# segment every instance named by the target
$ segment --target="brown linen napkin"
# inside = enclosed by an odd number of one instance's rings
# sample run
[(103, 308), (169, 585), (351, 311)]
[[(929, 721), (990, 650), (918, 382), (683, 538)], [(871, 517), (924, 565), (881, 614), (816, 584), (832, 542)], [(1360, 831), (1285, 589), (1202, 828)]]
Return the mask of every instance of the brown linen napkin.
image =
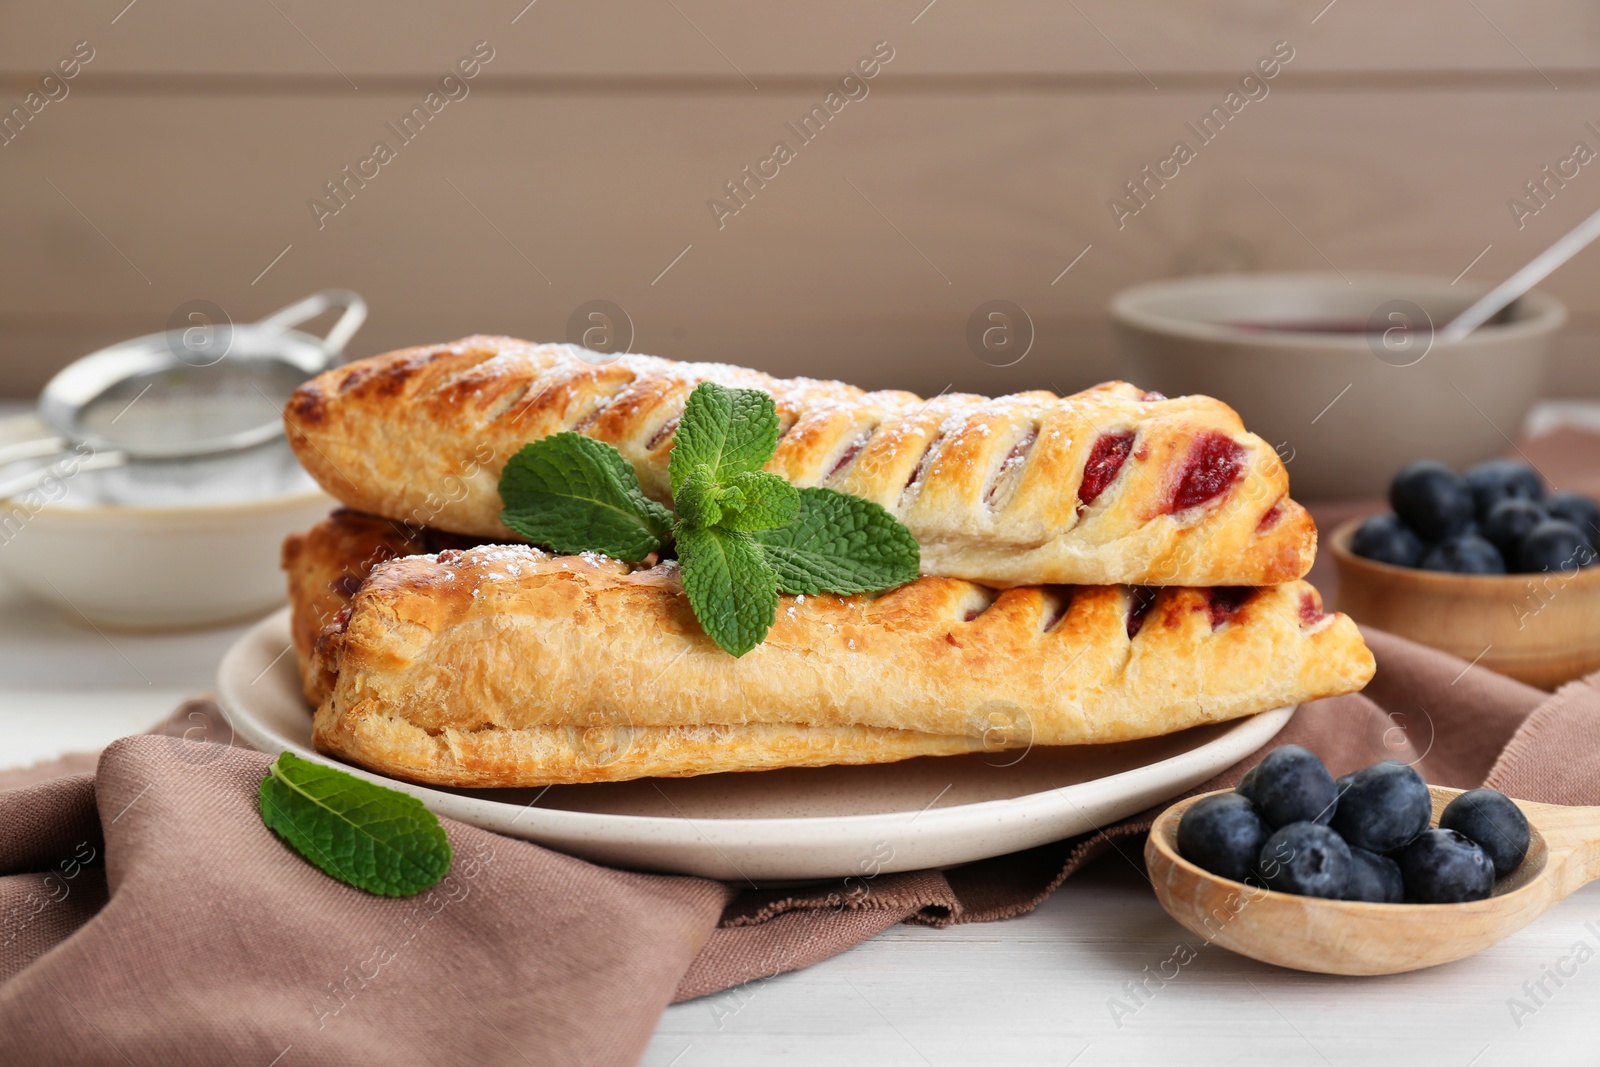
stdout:
[[(72, 775), (0, 794), (0, 1064), (393, 1063), (627, 1064), (637, 1060), (664, 1005), (811, 964), (904, 921), (935, 926), (1003, 918), (1028, 911), (1089, 859), (1109, 849), (1142, 870), (1136, 836), (1147, 830), (1155, 809), (1090, 835), (944, 872), (895, 874), (800, 891), (750, 890), (706, 880), (619, 872), (446, 820), (456, 859), (448, 878), (428, 894), (402, 901), (373, 897), (328, 879), (285, 848), (258, 819), (255, 791), (269, 759), (260, 753), (197, 741), (194, 720), (178, 721), (192, 739), (152, 736), (122, 739), (103, 752), (95, 776)], [(1600, 804), (1600, 675), (1548, 694), (1387, 634), (1368, 632), (1380, 669), (1365, 694), (1306, 704), (1272, 744), (1301, 743), (1320, 753), (1335, 775), (1387, 757), (1414, 762), (1431, 782), (1460, 786), (1490, 783), (1529, 800)], [(1232, 785), (1263, 751), (1198, 788)]]

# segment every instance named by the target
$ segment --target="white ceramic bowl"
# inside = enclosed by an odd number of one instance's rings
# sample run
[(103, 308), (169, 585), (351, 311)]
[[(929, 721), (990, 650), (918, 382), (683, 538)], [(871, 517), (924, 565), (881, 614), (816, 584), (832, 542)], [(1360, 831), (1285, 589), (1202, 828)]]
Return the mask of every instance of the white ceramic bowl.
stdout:
[[(279, 566), (281, 543), (289, 533), (307, 528), (326, 516), (335, 501), (314, 487), (264, 499), (232, 503), (186, 506), (88, 505), (72, 498), (73, 478), (62, 479), (60, 489), (0, 502), (0, 568), (9, 580), (76, 620), (119, 629), (177, 629), (217, 624), (255, 617), (285, 602), (287, 586)], [(32, 416), (0, 420), (0, 442), (42, 436), (45, 428)]]
[[(1110, 304), (1127, 379), (1172, 396), (1199, 393), (1219, 398), (1239, 411), (1247, 427), (1275, 446), (1288, 464), (1295, 495), (1303, 499), (1382, 495), (1394, 471), (1411, 460), (1434, 457), (1457, 469), (1503, 453), (1542, 390), (1552, 339), (1567, 318), (1564, 305), (1537, 291), (1518, 300), (1508, 323), (1483, 326), (1458, 343), (1437, 341), (1429, 328), (1439, 329), (1485, 290), (1443, 279), (1398, 275), (1301, 273), (1189, 277), (1141, 285), (1118, 293)], [(1298, 332), (1292, 326), (1326, 322), (1372, 323), (1390, 330), (1389, 334)]]

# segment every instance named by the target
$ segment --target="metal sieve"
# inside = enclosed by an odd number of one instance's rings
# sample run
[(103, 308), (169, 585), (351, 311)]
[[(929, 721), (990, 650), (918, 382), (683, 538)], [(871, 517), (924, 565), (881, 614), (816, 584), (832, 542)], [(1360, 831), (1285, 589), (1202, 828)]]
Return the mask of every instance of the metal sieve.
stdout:
[[(252, 324), (231, 324), (218, 308), (197, 304), (185, 314), (181, 308), (173, 329), (116, 344), (75, 361), (52, 378), (41, 393), (37, 415), (55, 435), (0, 447), (0, 467), (25, 460), (46, 460), (71, 452), (80, 453), (74, 469), (81, 471), (118, 467), (141, 461), (193, 460), (244, 452), (282, 435), (281, 406), (296, 386), (337, 363), (341, 350), (366, 319), (367, 306), (360, 296), (347, 290), (326, 290), (307, 297)], [(0, 500), (34, 489), (52, 474), (47, 464), (0, 482)], [(336, 307), (344, 311), (324, 338), (293, 328)]]

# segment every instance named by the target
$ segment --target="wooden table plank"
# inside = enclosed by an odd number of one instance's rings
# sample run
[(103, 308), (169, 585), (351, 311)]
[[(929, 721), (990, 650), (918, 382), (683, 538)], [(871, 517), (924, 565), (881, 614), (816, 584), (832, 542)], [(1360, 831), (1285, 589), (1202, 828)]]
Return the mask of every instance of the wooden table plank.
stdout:
[[(1586, 964), (1518, 1026), (1506, 1002), (1580, 941), (1600, 951), (1600, 933), (1585, 925), (1600, 914), (1600, 886), (1587, 887), (1508, 941), (1468, 960), (1415, 974), (1361, 979), (1308, 975), (1270, 967), (1204, 944), (1164, 915), (1140, 874), (1111, 857), (1075, 877), (1034, 913), (1011, 921), (934, 930), (903, 926), (810, 969), (669, 1008), (643, 1062), (651, 1067), (707, 1067), (764, 1062), (937, 1065), (1075, 1065), (1167, 1063), (1316, 1064), (1400, 1063), (1449, 1067), (1508, 1062), (1588, 1063), (1585, 1038), (1600, 997), (1600, 964)], [(1125, 984), (1159, 972), (1181, 942), (1193, 949), (1193, 958), (1163, 984), (1150, 980), (1140, 1002)], [(1113, 1014), (1113, 1000), (1131, 1009)]]
[(1195, 71), (1234, 79), (1280, 38), (1304, 50), (1306, 68), (1340, 72), (1425, 71), (1506, 73), (1524, 77), (1597, 70), (1599, 28), (1591, 7), (1576, 0), (1477, 0), (1470, 5), (1444, 0), (1386, 4), (1349, 0), (1290, 5), (1252, 0), (1210, 0), (1182, 5), (1149, 0), (1081, 0), (1077, 5), (1041, 0), (976, 5), (952, 0), (814, 0), (794, 5), (750, 5), (731, 0), (676, 0), (675, 4), (596, 0), (579, 4), (506, 0), (469, 0), (449, 5), (276, 0), (275, 4), (137, 3), (66, 0), (7, 11), (7, 31), (0, 39), (0, 71), (42, 71), (76, 40), (89, 39), (98, 49), (95, 72), (154, 72), (164, 75), (272, 73), (355, 81), (375, 75), (438, 75), (472, 42), (486, 38), (504, 51), (496, 72), (567, 76), (718, 77), (761, 84), (764, 75), (840, 75), (875, 41), (885, 38), (904, 50), (903, 73), (999, 76), (1069, 71), (1119, 77)]

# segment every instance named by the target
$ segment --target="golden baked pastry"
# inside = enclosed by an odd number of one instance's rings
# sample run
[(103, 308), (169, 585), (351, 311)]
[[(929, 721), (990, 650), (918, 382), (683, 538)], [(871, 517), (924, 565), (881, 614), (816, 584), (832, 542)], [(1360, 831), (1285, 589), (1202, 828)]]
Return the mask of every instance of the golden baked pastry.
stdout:
[(319, 634), (343, 610), (376, 564), (398, 557), (476, 545), (479, 541), (428, 528), (415, 528), (369, 514), (340, 507), (309, 531), (289, 535), (282, 546), (281, 565), (288, 575), (291, 636), (305, 696), (314, 705), (320, 702), (330, 681), (312, 670), (312, 653)]
[[(483, 766), (532, 762), (554, 781), (605, 781), (601, 768), (614, 761), (625, 742), (629, 758), (615, 769), (619, 777), (682, 775), (688, 751), (715, 745), (730, 770), (753, 770), (773, 767), (891, 762), (917, 756), (1000, 750), (1027, 745), (1027, 737), (999, 718), (977, 737), (945, 736), (850, 726), (816, 728), (786, 724), (713, 727), (647, 727), (619, 732), (601, 719), (579, 727), (537, 727), (504, 735), (505, 754), (493, 755), (495, 738), (479, 738)], [(387, 560), (462, 545), (467, 539), (426, 528), (415, 529), (376, 516), (341, 508), (310, 530), (287, 537), (282, 551), (282, 566), (288, 573), (291, 632), (304, 695), (314, 708), (330, 695), (335, 678), (313, 654), (320, 633), (337, 622), (374, 566)], [(497, 784), (486, 773), (477, 784)], [(394, 731), (405, 735), (411, 730), (401, 723)]]
[(1358, 689), (1371, 677), (1374, 662), (1349, 618), (1323, 612), (1315, 589), (1301, 581), (1264, 589), (1018, 588), (1002, 592), (952, 578), (926, 577), (877, 597), (783, 597), (767, 641), (737, 659), (706, 638), (688, 606), (672, 563), (638, 570), (599, 556), (551, 556), (531, 547), (499, 545), (402, 558), (375, 566), (348, 608), (318, 639), (314, 668), (332, 681), (313, 719), (318, 748), (396, 778), (459, 786), (523, 786), (842, 762), (882, 762), (998, 745), (1102, 743), (1147, 737)]
[(353, 507), (408, 523), (493, 540), (521, 540), (501, 523), (497, 478), (506, 460), (530, 440), (570, 429), (613, 444), (634, 467), (646, 494), (667, 501), (667, 458), (687, 396), (702, 379), (773, 393), (783, 433), (769, 469), (802, 486), (824, 485), (878, 502), (906, 524), (920, 542), (924, 573), (969, 578), (1000, 586), (1048, 583), (1174, 585), (1267, 585), (1302, 577), (1313, 562), (1316, 534), (1310, 515), (1289, 497), (1286, 470), (1269, 444), (1245, 431), (1236, 413), (1217, 400), (1199, 396), (1168, 399), (1116, 382), (1067, 397), (1037, 391), (994, 399), (962, 394), (923, 399), (905, 392), (866, 392), (838, 382), (777, 378), (727, 365), (682, 363), (646, 356), (607, 357), (565, 345), (538, 345), (501, 337), (471, 337), (455, 343), (402, 350), (338, 367), (303, 385), (285, 407), (287, 435), (302, 463), (326, 490)]

